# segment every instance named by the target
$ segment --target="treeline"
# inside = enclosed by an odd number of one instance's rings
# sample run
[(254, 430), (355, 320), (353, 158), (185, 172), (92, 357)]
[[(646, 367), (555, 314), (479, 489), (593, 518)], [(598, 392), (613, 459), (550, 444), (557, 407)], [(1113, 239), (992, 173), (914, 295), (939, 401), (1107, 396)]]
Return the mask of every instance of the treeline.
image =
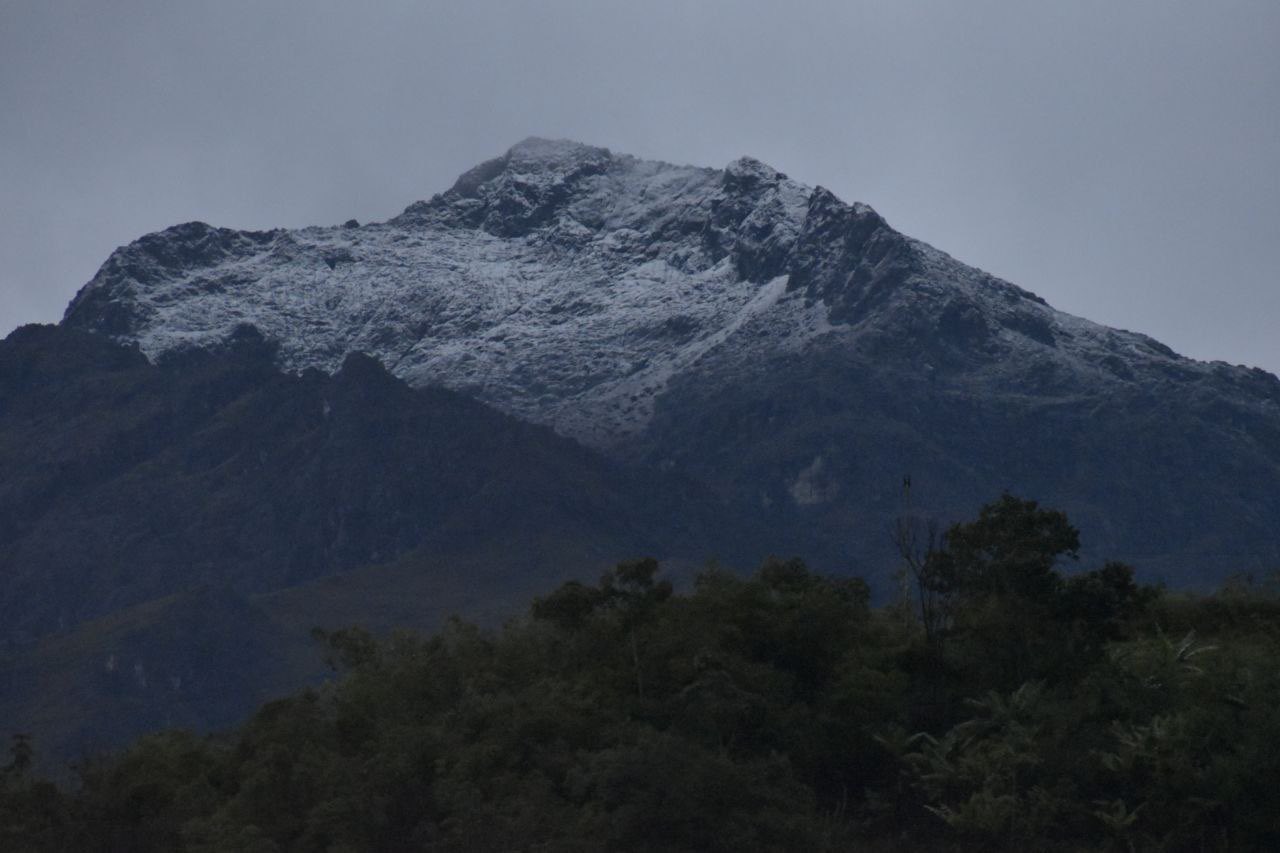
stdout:
[(1006, 495), (971, 521), (936, 537), (906, 521), (898, 535), (907, 568), (900, 601), (872, 609), (864, 582), (814, 575), (798, 560), (770, 560), (749, 578), (708, 568), (686, 593), (675, 593), (652, 559), (622, 564), (595, 585), (569, 583), (534, 603), (528, 615), (492, 632), (456, 620), (435, 636), (375, 638), (356, 629), (318, 635), (342, 676), (329, 685), (267, 705), (239, 729), (213, 738), (166, 731), (80, 768), (78, 786), (61, 788), (30, 778), (32, 744), (17, 738), (0, 784), (0, 849), (114, 851), (460, 851), (1045, 850), (1280, 850), (1280, 593), (1243, 581), (1208, 597), (1173, 595), (1137, 585), (1123, 564), (1064, 576), (1059, 566), (1079, 549), (1078, 535), (1062, 514)]

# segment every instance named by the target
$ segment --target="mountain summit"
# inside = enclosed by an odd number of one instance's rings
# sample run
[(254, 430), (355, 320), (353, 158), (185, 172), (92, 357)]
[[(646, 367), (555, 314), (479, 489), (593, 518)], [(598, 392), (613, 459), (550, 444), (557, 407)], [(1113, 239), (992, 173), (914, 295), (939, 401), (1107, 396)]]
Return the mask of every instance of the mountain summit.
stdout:
[[(1274, 519), (1280, 517), (1280, 381), (1266, 372), (1186, 359), (1144, 335), (1112, 329), (1054, 310), (1038, 297), (893, 230), (873, 209), (798, 182), (750, 157), (716, 170), (648, 161), (577, 143), (532, 138), (466, 172), (451, 188), (383, 223), (249, 233), (188, 222), (119, 248), (69, 305), (63, 324), (139, 345), (147, 356), (218, 345), (246, 323), (276, 344), (282, 368), (337, 370), (349, 352), (367, 352), (412, 385), (442, 384), (622, 458), (678, 469), (774, 513), (781, 547), (847, 566), (860, 553), (875, 563), (855, 567), (875, 576), (891, 563), (881, 547), (889, 519), (906, 509), (959, 518), (1005, 487), (1063, 507), (1104, 551), (1177, 582), (1280, 566)], [(902, 494), (902, 475), (912, 474), (917, 494)]]
[(790, 349), (825, 329), (825, 311), (804, 298), (782, 299), (814, 191), (755, 161), (743, 158), (721, 171), (644, 161), (576, 143), (529, 139), (461, 176), (449, 191), (413, 205), (386, 224), (244, 233), (191, 222), (142, 239), (116, 252), (70, 305), (63, 323), (139, 343), (152, 358), (175, 349), (216, 344), (245, 322), (279, 342), (284, 367), (335, 369), (348, 351), (367, 351), (413, 384), (443, 383), (596, 446), (610, 446), (644, 427), (670, 376), (679, 375), (756, 315), (769, 315), (769, 323), (806, 330), (787, 344)]

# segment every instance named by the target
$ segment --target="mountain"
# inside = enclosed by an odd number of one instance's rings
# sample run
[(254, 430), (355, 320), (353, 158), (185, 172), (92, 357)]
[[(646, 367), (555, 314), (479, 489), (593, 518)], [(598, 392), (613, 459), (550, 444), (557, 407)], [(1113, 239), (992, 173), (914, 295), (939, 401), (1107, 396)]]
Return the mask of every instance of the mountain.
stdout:
[(297, 689), (325, 672), (309, 634), (314, 627), (435, 628), (452, 612), (495, 621), (519, 612), (531, 597), (570, 577), (592, 577), (619, 560), (649, 554), (692, 564), (710, 557), (747, 560), (761, 537), (751, 515), (682, 477), (615, 462), (569, 439), (443, 388), (410, 388), (367, 355), (349, 354), (335, 372), (281, 373), (274, 344), (244, 326), (215, 347), (171, 353), (151, 362), (136, 348), (68, 327), (27, 326), (0, 342), (0, 717), (14, 731), (34, 733), (42, 755), (56, 763), (166, 725), (206, 728), (233, 724), (267, 698)]
[(248, 322), (277, 346), (276, 363), (285, 370), (337, 371), (349, 352), (366, 352), (413, 386), (441, 384), (623, 460), (661, 467), (763, 508), (778, 549), (804, 553), (822, 567), (857, 570), (882, 583), (893, 562), (887, 532), (893, 517), (906, 511), (948, 520), (965, 516), (1005, 488), (1067, 510), (1097, 555), (1133, 561), (1146, 577), (1205, 586), (1235, 572), (1280, 566), (1280, 379), (1260, 370), (1189, 360), (1144, 335), (1112, 329), (1054, 310), (1040, 298), (895, 231), (875, 212), (744, 157), (721, 170), (656, 163), (572, 142), (529, 139), (461, 176), (453, 187), (383, 223), (249, 233), (188, 222), (118, 249), (69, 305), (62, 325), (134, 344), (150, 359), (218, 345)]
[(570, 440), (442, 388), (411, 389), (368, 356), (349, 355), (336, 373), (283, 374), (274, 365), (274, 347), (247, 327), (213, 350), (195, 350), (150, 363), (138, 350), (71, 329), (31, 326), (0, 342), (0, 560), (6, 582), (0, 610), (5, 639), (37, 637), (199, 584), (225, 585), (245, 595), (284, 589), (333, 573), (392, 561), (414, 550), (434, 555), (521, 552), (551, 537), (606, 567), (621, 554), (686, 552), (694, 556), (725, 527), (718, 503), (679, 478), (616, 464)]

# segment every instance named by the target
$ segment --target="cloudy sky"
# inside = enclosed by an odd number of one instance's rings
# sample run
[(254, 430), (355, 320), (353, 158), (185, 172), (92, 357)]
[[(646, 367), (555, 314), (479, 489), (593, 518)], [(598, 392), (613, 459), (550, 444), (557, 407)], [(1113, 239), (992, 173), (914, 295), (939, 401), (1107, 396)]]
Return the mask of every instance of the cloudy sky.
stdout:
[(1189, 356), (1280, 368), (1280, 2), (1201, 2), (912, 2), (908, 0), (762, 3), (709, 0), (386, 2), (0, 0), (0, 335), (22, 322), (52, 321), (113, 248), (152, 230), (192, 219), (247, 229), (381, 219), (448, 186), (459, 173), (531, 134), (571, 138), (654, 159), (719, 166), (748, 153), (801, 180), (875, 206), (895, 227), (1040, 294), (1058, 307), (1108, 324), (1148, 332)]

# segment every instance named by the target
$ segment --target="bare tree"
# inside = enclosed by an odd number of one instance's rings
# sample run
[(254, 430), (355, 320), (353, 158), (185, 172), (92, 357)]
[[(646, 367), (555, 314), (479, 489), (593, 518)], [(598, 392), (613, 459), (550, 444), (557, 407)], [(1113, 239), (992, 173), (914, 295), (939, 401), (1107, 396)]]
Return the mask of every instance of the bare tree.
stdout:
[(903, 480), (903, 511), (894, 522), (893, 542), (915, 589), (921, 623), (930, 646), (935, 646), (945, 625), (946, 616), (936, 571), (942, 538), (935, 518), (925, 518), (914, 512), (911, 496), (911, 477), (906, 475)]

